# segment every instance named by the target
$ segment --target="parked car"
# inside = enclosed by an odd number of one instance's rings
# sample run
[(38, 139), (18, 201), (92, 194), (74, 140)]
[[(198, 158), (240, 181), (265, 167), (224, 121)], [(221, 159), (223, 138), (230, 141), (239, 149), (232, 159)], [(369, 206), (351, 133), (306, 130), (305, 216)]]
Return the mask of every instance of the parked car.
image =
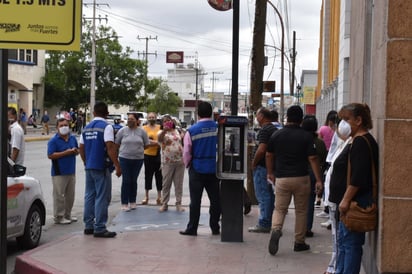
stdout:
[(9, 163), (9, 170), (7, 180), (7, 239), (15, 238), (20, 246), (25, 249), (30, 249), (38, 246), (42, 232), (42, 226), (45, 225), (46, 209), (41, 186), (39, 180), (25, 175), (25, 168), (19, 165), (15, 165)]

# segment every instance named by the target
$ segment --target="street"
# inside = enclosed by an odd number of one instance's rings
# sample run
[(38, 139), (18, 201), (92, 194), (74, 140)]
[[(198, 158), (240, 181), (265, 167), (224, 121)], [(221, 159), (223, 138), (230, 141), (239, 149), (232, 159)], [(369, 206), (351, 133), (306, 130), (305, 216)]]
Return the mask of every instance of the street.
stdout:
[[(67, 225), (55, 225), (53, 219), (53, 210), (52, 187), (50, 168), (51, 168), (51, 162), (47, 157), (47, 141), (35, 141), (26, 143), (25, 166), (27, 167), (27, 175), (36, 178), (41, 182), (44, 198), (46, 202), (46, 224), (43, 228), (40, 245), (43, 245), (70, 233), (82, 231), (84, 227), (82, 219), (84, 191), (84, 182), (85, 174), (83, 164), (79, 155), (76, 162), (76, 190), (74, 206), (72, 211), (72, 215), (78, 218), (77, 222)], [(113, 219), (120, 210), (120, 193), (121, 179), (112, 174), (112, 203), (109, 209), (109, 221)], [(7, 273), (12, 273), (13, 271), (16, 257), (24, 252), (24, 250), (19, 249), (15, 240), (8, 241)], [(143, 166), (138, 179), (138, 187), (137, 204), (144, 198), (144, 166)], [(187, 207), (189, 194), (187, 179), (187, 174), (185, 174), (183, 196), (183, 204)], [(150, 205), (155, 205), (156, 199), (156, 195), (155, 182), (153, 182), (153, 188), (150, 192)], [(174, 205), (174, 188), (172, 187), (171, 199), (169, 205)]]

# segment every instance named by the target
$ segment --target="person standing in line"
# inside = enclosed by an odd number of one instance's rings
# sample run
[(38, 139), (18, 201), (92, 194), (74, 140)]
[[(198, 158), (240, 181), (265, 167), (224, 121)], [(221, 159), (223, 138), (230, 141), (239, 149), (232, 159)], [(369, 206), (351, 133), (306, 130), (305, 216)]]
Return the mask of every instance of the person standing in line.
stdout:
[(271, 136), (277, 129), (272, 122), (274, 118), (271, 112), (266, 108), (262, 107), (257, 110), (256, 118), (261, 128), (258, 133), (257, 136), (258, 145), (252, 162), (253, 177), (255, 193), (259, 206), (259, 217), (258, 224), (248, 229), (249, 232), (266, 233), (270, 233), (272, 216), (274, 208), (275, 196), (271, 185), (267, 180), (267, 174), (265, 162), (265, 155), (268, 142)]
[(77, 139), (70, 133), (69, 122), (63, 118), (59, 118), (56, 123), (56, 128), (58, 132), (48, 141), (48, 145), (47, 154), (52, 163), (51, 172), (53, 187), (53, 211), (55, 224), (69, 224), (78, 221), (76, 217), (72, 216), (71, 212), (74, 203), (75, 195), (75, 189), (76, 179), (75, 175), (76, 167), (76, 157), (79, 153)]
[(48, 125), (50, 118), (48, 114), (47, 110), (44, 110), (44, 113), (41, 119), (42, 127), (42, 135), (45, 135), (45, 132), (48, 136), (49, 134), (49, 125)]
[(158, 134), (161, 130), (160, 125), (156, 124), (157, 114), (153, 112), (149, 112), (147, 118), (148, 124), (143, 126), (143, 128), (146, 132), (153, 145), (147, 147), (144, 151), (145, 182), (145, 198), (140, 202), (144, 205), (149, 203), (149, 192), (152, 188), (153, 175), (155, 178), (157, 192), (156, 204), (161, 206), (162, 179), (161, 162), (160, 147), (157, 143), (158, 138)]
[[(327, 155), (326, 147), (323, 140), (319, 138), (317, 133), (318, 123), (317, 118), (313, 115), (305, 115), (303, 119), (301, 127), (313, 135), (316, 151), (321, 169), (322, 171), (325, 164), (325, 160)], [(318, 191), (315, 184), (316, 182), (316, 178), (309, 164), (309, 172), (311, 187), (309, 200), (308, 204), (307, 221), (307, 226), (306, 237), (313, 237), (314, 234), (312, 230), (313, 224), (314, 215), (315, 201)]]
[(174, 183), (176, 200), (176, 211), (181, 212), (185, 210), (182, 207), (183, 183), (185, 167), (183, 161), (182, 134), (177, 130), (174, 122), (170, 116), (165, 115), (163, 118), (163, 129), (159, 133), (158, 140), (161, 145), (162, 151), (161, 155), (162, 161), (162, 173), (163, 177), (162, 196), (162, 205), (159, 210), (160, 213), (168, 210), (168, 204), (172, 182)]
[(272, 229), (268, 248), (271, 255), (275, 255), (277, 253), (285, 217), (292, 197), (293, 196), (295, 207), (295, 235), (294, 252), (309, 250), (310, 246), (305, 243), (305, 238), (307, 222), (307, 207), (310, 191), (310, 182), (308, 168), (308, 161), (314, 173), (316, 180), (315, 184), (318, 189), (322, 189), (321, 173), (318, 159), (317, 157), (312, 134), (302, 129), (300, 126), (303, 116), (303, 111), (300, 106), (295, 105), (288, 108), (287, 113), (287, 123), (283, 128), (275, 132), (271, 137), (268, 144), (266, 156), (267, 180), (272, 181), (275, 186), (276, 197), (275, 202), (275, 208), (272, 220)]
[(128, 115), (127, 126), (123, 127), (117, 132), (115, 140), (116, 145), (120, 146), (119, 151), (119, 160), (122, 171), (121, 202), (121, 210), (127, 212), (136, 209), (137, 185), (137, 181), (144, 159), (144, 149), (148, 147), (150, 143), (149, 139), (145, 131), (139, 127), (139, 116), (135, 113), (131, 113)]
[(17, 110), (13, 107), (8, 107), (8, 119), (10, 134), (10, 158), (15, 164), (24, 165), (25, 147), (24, 132), (22, 128), (18, 123)]
[(85, 166), (86, 179), (85, 184), (85, 189), (84, 212), (83, 220), (85, 224), (84, 234), (100, 238), (112, 238), (116, 236), (116, 232), (107, 231), (106, 225), (108, 218), (108, 209), (111, 199), (112, 181), (111, 172), (115, 169), (116, 176), (121, 177), (122, 171), (117, 156), (117, 147), (114, 142), (114, 136), (113, 127), (105, 121), (109, 112), (107, 105), (103, 102), (99, 102), (95, 104), (93, 112), (94, 118), (84, 129), (80, 138), (80, 146), (79, 150), (81, 158)]
[[(349, 143), (335, 160), (333, 166), (333, 171), (331, 175), (329, 200), (338, 206), (337, 213), (337, 220), (346, 213), (349, 209), (351, 201), (356, 201), (360, 207), (366, 208), (376, 201), (373, 200), (373, 177), (375, 176), (378, 184), (379, 150), (378, 145), (375, 139), (369, 132), (372, 127), (371, 113), (368, 104), (352, 103), (342, 107), (339, 113), (341, 127), (350, 126), (351, 143)], [(354, 273), (359, 273), (361, 265), (363, 246), (365, 242), (365, 232), (359, 232), (349, 231), (343, 222), (339, 221), (337, 228), (337, 253), (335, 274)], [(347, 179), (348, 163), (349, 159), (351, 171), (348, 185)], [(375, 174), (372, 173), (372, 165), (374, 165)]]
[(201, 201), (203, 189), (206, 189), (210, 203), (210, 207), (209, 211), (210, 215), (209, 224), (213, 235), (220, 235), (220, 227), (219, 222), (221, 214), (220, 193), (219, 179), (216, 176), (216, 161), (217, 139), (217, 127), (216, 123), (212, 118), (212, 107), (210, 103), (202, 101), (198, 103), (198, 114), (199, 118), (198, 122), (189, 128), (184, 137), (184, 143), (183, 160), (185, 165), (189, 170), (190, 213), (189, 214), (189, 221), (185, 230), (179, 232), (182, 235), (196, 236), (200, 217)]
[(270, 111), (272, 115), (272, 123), (277, 129), (281, 129), (283, 127), (281, 123), (279, 123), (279, 115), (277, 111), (276, 110), (272, 110)]
[(28, 120), (27, 115), (23, 108), (20, 108), (19, 113), (19, 122), (22, 128), (25, 135), (27, 134), (27, 124)]

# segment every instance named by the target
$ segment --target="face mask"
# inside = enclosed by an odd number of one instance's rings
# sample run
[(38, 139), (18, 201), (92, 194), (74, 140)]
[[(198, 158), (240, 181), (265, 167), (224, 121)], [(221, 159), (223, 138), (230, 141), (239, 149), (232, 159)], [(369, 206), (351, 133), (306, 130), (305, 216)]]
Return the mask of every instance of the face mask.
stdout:
[(167, 128), (172, 129), (174, 125), (175, 124), (171, 121), (168, 121), (164, 122), (164, 128)]
[(351, 127), (349, 123), (344, 120), (341, 120), (338, 126), (338, 131), (341, 137), (345, 139), (346, 139), (350, 136), (351, 132)]
[(132, 128), (136, 126), (136, 122), (134, 121), (128, 121), (127, 123), (128, 127)]
[(66, 135), (68, 134), (70, 130), (68, 126), (64, 126), (59, 128), (59, 133), (62, 135)]
[(148, 122), (150, 125), (154, 125), (156, 121), (155, 119), (149, 119)]

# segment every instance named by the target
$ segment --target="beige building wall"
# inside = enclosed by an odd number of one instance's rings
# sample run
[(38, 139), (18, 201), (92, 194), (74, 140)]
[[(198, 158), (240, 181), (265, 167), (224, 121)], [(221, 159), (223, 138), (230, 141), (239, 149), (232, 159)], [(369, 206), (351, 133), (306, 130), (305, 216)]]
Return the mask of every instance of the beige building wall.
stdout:
[(374, 125), (372, 132), (377, 138), (380, 149), (380, 198), (379, 202), (380, 216), (379, 230), (375, 233), (368, 233), (364, 250), (363, 265), (366, 273), (412, 273), (412, 208), (412, 185), (409, 178), (412, 173), (412, 99), (410, 92), (412, 81), (412, 1), (406, 0), (381, 0), (377, 1), (368, 0), (364, 1), (352, 1), (351, 14), (350, 77), (350, 101), (367, 102), (371, 107)]

